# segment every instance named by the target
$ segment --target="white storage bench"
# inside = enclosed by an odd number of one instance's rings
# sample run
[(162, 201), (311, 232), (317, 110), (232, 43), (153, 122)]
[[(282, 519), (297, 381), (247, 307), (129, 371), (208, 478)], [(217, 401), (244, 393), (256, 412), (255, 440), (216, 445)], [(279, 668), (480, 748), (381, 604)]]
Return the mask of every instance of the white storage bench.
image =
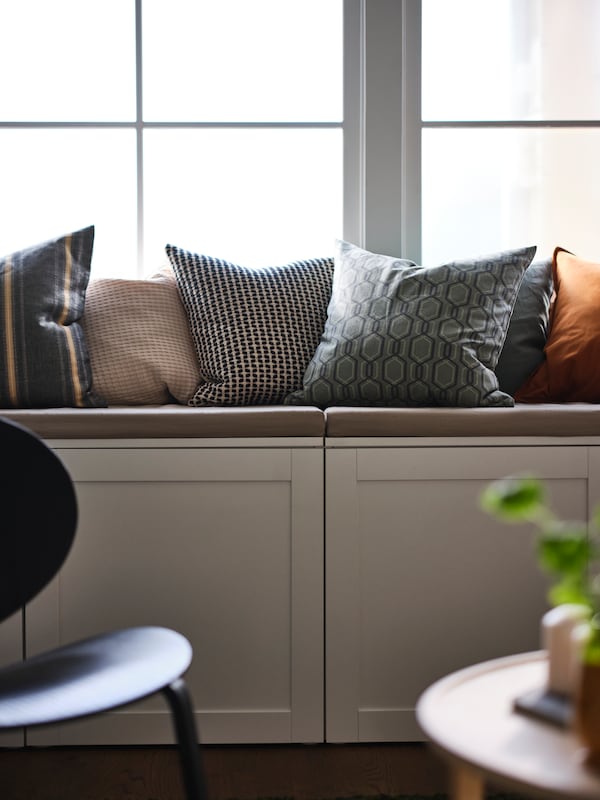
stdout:
[[(503, 409), (373, 409), (289, 407), (212, 408), (162, 407), (24, 410), (1, 412), (39, 433), (61, 455), (75, 482), (81, 514), (75, 544), (59, 576), (25, 611), (1, 627), (0, 650), (4, 662), (30, 653), (112, 628), (153, 622), (179, 629), (194, 645), (194, 662), (188, 678), (204, 743), (407, 741), (422, 739), (414, 718), (414, 702), (424, 687), (442, 675), (472, 662), (539, 647), (539, 619), (545, 608), (545, 580), (536, 567), (530, 531), (498, 524), (478, 510), (478, 495), (489, 480), (525, 470), (547, 479), (557, 511), (584, 519), (600, 496), (600, 406), (568, 406), (520, 406)], [(155, 744), (173, 741), (165, 708), (157, 701), (61, 728), (28, 731), (28, 744)], [(22, 744), (23, 736), (13, 736), (2, 743)]]

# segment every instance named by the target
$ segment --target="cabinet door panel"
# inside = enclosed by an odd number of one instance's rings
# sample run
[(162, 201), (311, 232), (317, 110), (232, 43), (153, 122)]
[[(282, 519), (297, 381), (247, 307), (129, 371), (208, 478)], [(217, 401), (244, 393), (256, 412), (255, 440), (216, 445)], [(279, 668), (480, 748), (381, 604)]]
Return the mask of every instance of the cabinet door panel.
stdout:
[[(154, 624), (175, 628), (191, 641), (195, 655), (187, 677), (198, 711), (198, 725), (203, 742), (290, 742), (293, 735), (322, 740), (322, 515), (310, 484), (316, 479), (322, 494), (322, 453), (316, 450), (303, 453), (257, 451), (251, 460), (246, 451), (219, 451), (216, 459), (210, 451), (197, 451), (191, 477), (185, 481), (183, 471), (193, 451), (171, 452), (152, 451), (149, 465), (141, 453), (114, 451), (95, 460), (94, 450), (65, 455), (76, 481), (80, 520), (75, 544), (57, 580), (27, 609), (29, 646), (31, 653), (117, 627)], [(34, 743), (95, 744), (172, 742), (171, 720), (162, 697), (158, 697), (91, 721), (30, 733)], [(307, 721), (302, 697), (307, 694), (305, 674), (320, 699)], [(310, 624), (303, 620), (303, 593), (313, 594), (315, 584), (321, 587), (321, 597), (309, 601)], [(302, 572), (295, 574), (293, 553), (304, 562)], [(305, 664), (301, 675), (294, 666)]]
[[(534, 531), (524, 526), (508, 526), (492, 520), (479, 509), (478, 498), (489, 479), (525, 469), (553, 475), (547, 481), (555, 508), (566, 517), (586, 519), (587, 511), (587, 448), (552, 448), (555, 459), (550, 470), (544, 448), (470, 448), (450, 450), (432, 448), (404, 449), (327, 451), (327, 678), (334, 691), (328, 695), (327, 739), (331, 741), (413, 740), (422, 738), (412, 713), (419, 694), (434, 680), (461, 667), (490, 658), (538, 648), (540, 619), (546, 609), (547, 580), (538, 569), (533, 549)], [(387, 479), (381, 465), (389, 466)], [(433, 479), (423, 477), (428, 468)]]

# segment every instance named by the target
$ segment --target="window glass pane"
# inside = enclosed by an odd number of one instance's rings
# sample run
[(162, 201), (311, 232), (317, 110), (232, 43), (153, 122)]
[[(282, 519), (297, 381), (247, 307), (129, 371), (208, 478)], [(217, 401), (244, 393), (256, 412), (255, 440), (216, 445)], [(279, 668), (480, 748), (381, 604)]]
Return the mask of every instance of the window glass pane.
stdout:
[(4, 120), (31, 121), (110, 121), (135, 119), (135, 0), (11, 0), (4, 0), (0, 5), (0, 117)]
[(430, 129), (423, 132), (423, 218), (422, 237), (424, 264), (433, 264), (464, 256), (479, 255), (507, 248), (538, 245), (537, 257), (551, 256), (555, 246), (561, 246), (591, 260), (600, 260), (597, 211), (600, 206), (600, 131), (580, 128), (527, 130), (493, 129), (465, 130)]
[(0, 130), (0, 174), (2, 178), (2, 191), (0, 195), (0, 253), (5, 254), (90, 225), (95, 224), (95, 237), (91, 276), (112, 275), (126, 277), (136, 277), (135, 132), (127, 130)]
[(148, 271), (165, 260), (164, 247), (166, 243), (251, 266), (265, 266), (308, 257), (332, 255), (334, 238), (342, 232), (342, 132), (336, 129), (216, 129), (174, 130), (147, 130), (144, 141), (145, 179), (145, 263)]
[(422, 34), (423, 49), (422, 110), (424, 120), (597, 119), (600, 115), (600, 5), (599, 0), (451, 0), (422, 0), (423, 17)]
[(143, 0), (144, 118), (149, 120), (214, 121), (339, 121), (342, 117), (342, 0), (336, 0), (194, 0)]

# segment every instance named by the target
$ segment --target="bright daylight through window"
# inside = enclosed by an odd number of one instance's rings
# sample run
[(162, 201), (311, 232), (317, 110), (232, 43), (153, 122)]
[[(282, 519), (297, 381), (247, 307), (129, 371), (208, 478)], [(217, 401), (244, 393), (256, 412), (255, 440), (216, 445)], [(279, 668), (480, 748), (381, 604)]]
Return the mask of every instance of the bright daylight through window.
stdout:
[(255, 266), (332, 254), (334, 238), (341, 236), (368, 249), (431, 263), (536, 243), (539, 254), (549, 254), (557, 243), (593, 258), (598, 252), (595, 211), (600, 205), (600, 53), (600, 2), (594, 0), (185, 0), (0, 0), (0, 68), (7, 79), (0, 82), (0, 173), (2, 177), (0, 251), (5, 253), (89, 224), (97, 226), (92, 275), (144, 276), (163, 264), (165, 243)]
[(2, 177), (0, 252), (5, 253), (92, 223), (96, 228), (92, 276), (140, 277), (163, 265), (166, 242), (254, 266), (332, 253), (334, 237), (342, 235), (342, 0), (218, 0), (37, 0), (1, 1), (0, 6), (0, 71), (11, 79), (0, 82), (0, 173)]
[(458, 255), (536, 244), (539, 256), (550, 256), (557, 244), (593, 258), (599, 257), (597, 210), (600, 205), (600, 68), (600, 2), (592, 0), (422, 0), (422, 248), (424, 263), (436, 263)]

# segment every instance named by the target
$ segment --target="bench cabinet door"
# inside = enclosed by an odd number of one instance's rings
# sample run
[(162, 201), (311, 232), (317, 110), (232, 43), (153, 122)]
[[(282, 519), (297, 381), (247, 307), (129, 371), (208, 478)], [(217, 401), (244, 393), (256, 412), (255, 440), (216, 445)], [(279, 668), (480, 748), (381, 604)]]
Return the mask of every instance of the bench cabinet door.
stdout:
[[(195, 654), (187, 678), (196, 709), (200, 736), (205, 743), (318, 741), (323, 739), (323, 452), (317, 448), (180, 449), (154, 448), (105, 449), (97, 448), (58, 450), (75, 480), (81, 516), (74, 547), (57, 579), (27, 608), (28, 652), (33, 653), (106, 630), (137, 625), (163, 625), (178, 630), (191, 641)], [(29, 731), (30, 744), (136, 744), (172, 742), (171, 718), (161, 696), (82, 722)]]
[[(23, 656), (23, 621), (22, 612), (19, 611), (6, 620), (0, 623), (0, 667), (22, 660)], [(23, 732), (19, 729), (18, 731), (0, 732), (0, 747), (19, 747), (24, 745), (24, 737)]]
[(332, 448), (326, 451), (326, 586), (327, 740), (336, 742), (367, 741), (407, 741), (423, 739), (414, 717), (416, 699), (429, 684), (451, 671), (485, 660), (540, 647), (540, 619), (546, 609), (547, 580), (539, 571), (533, 549), (534, 532), (525, 526), (510, 526), (492, 520), (478, 509), (479, 494), (490, 480), (528, 470), (548, 479), (553, 505), (562, 514), (575, 519), (585, 519), (589, 510), (588, 447), (528, 447), (392, 448)]

